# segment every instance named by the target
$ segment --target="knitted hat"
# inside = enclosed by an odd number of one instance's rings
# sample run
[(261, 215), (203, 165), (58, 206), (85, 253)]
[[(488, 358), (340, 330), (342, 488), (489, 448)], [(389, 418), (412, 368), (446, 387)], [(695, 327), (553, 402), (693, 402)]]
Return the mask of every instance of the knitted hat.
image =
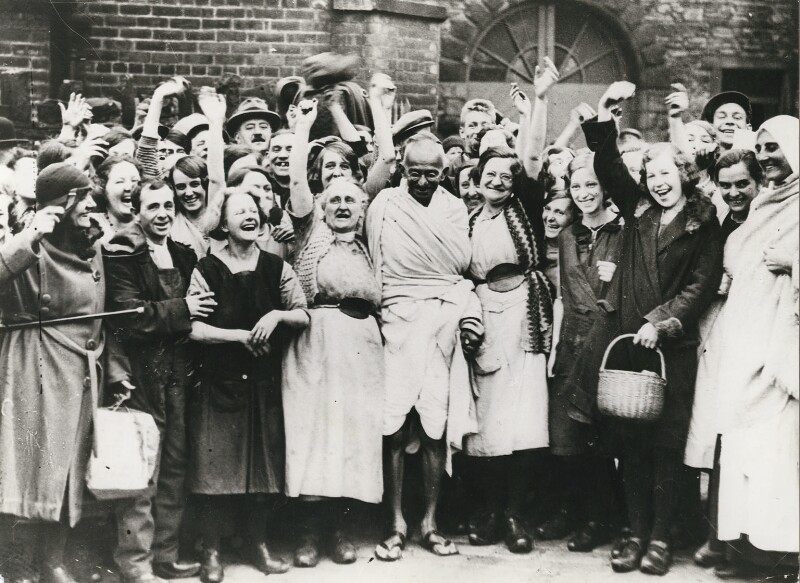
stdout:
[(443, 147), (445, 152), (454, 147), (459, 147), (464, 149), (463, 139), (459, 136), (449, 136), (443, 140)]
[(59, 162), (47, 166), (38, 176), (36, 182), (36, 203), (42, 207), (52, 205), (65, 205), (67, 194), (74, 189), (85, 189), (91, 186), (89, 178), (80, 170), (68, 162)]

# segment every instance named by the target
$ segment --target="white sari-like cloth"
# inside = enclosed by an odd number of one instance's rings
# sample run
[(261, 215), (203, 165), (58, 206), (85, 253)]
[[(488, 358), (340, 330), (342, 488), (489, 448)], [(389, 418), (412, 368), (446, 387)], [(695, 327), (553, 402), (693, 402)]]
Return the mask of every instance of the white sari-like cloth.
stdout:
[(480, 328), (481, 308), (472, 283), (461, 276), (468, 270), (471, 252), (466, 207), (460, 201), (439, 187), (427, 208), (414, 200), (404, 185), (382, 191), (371, 204), (366, 218), (366, 230), (375, 273), (382, 286), (382, 318), (385, 341), (386, 389), (384, 435), (390, 435), (400, 429), (410, 409), (416, 407), (425, 433), (436, 440), (446, 432), (448, 451), (461, 448), (464, 435), (477, 431), (475, 407), (470, 386), (468, 367), (460, 346), (460, 321), (469, 318)]
[[(798, 552), (800, 533), (800, 432), (798, 425), (798, 350), (798, 263), (800, 198), (797, 173), (798, 119), (788, 116), (779, 116), (764, 123), (758, 132), (767, 131), (778, 141), (794, 172), (782, 185), (763, 189), (753, 202), (747, 221), (729, 237), (725, 251), (725, 267), (732, 280), (723, 317), (724, 335), (720, 372), (722, 449), (720, 463), (719, 539), (724, 540), (738, 539), (741, 534), (748, 534), (751, 544), (763, 550)], [(793, 255), (792, 274), (774, 274), (764, 263), (764, 252), (772, 244)]]

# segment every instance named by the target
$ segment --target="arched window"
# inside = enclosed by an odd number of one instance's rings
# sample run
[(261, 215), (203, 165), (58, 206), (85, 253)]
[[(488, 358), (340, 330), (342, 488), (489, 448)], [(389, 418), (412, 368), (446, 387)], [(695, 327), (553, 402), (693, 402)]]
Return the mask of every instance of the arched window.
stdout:
[(535, 67), (546, 55), (553, 59), (561, 74), (562, 83), (603, 83), (626, 78), (627, 70), (622, 47), (595, 13), (575, 4), (561, 3), (557, 4), (545, 4), (523, 5), (502, 14), (487, 28), (482, 31), (467, 59), (467, 81), (512, 81), (529, 84), (533, 82)]
[[(567, 121), (570, 109), (582, 101), (595, 107), (600, 96), (610, 82), (623, 79), (635, 80), (635, 70), (627, 43), (620, 29), (603, 14), (583, 4), (561, 0), (523, 3), (502, 12), (489, 21), (472, 17), (467, 7), (465, 15), (471, 35), (467, 39), (463, 30), (451, 30), (453, 43), (443, 39), (440, 85), (441, 108), (451, 121), (466, 98), (481, 96), (490, 99), (507, 115), (516, 118), (508, 94), (510, 82), (517, 82), (525, 90), (531, 91), (536, 66), (541, 65), (545, 56), (550, 57), (559, 69), (562, 81), (551, 91), (548, 121), (548, 136), (552, 140)], [(479, 27), (476, 23), (479, 19), (484, 23)]]

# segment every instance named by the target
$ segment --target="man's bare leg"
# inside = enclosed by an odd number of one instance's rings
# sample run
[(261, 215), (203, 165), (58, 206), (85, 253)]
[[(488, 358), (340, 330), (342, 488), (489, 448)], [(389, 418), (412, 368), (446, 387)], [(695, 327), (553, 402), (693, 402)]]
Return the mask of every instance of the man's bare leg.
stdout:
[(405, 430), (402, 428), (393, 434), (383, 438), (384, 452), (384, 478), (386, 499), (391, 513), (391, 532), (388, 538), (377, 546), (375, 552), (377, 557), (382, 560), (393, 561), (401, 558), (408, 530), (406, 522), (402, 512), (402, 495), (403, 491)]
[(387, 500), (389, 504), (393, 530), (406, 534), (408, 529), (402, 510), (402, 500), (404, 473), (405, 445), (405, 432), (402, 428), (393, 434), (384, 438), (384, 444), (388, 462), (385, 466), (386, 472), (385, 479)]
[(423, 540), (423, 546), (435, 554), (444, 556), (458, 553), (457, 549), (454, 544), (437, 532), (436, 515), (437, 504), (440, 492), (442, 479), (446, 468), (446, 438), (433, 439), (426, 435), (423, 429), (421, 433), (421, 446), (423, 458), (423, 479), (425, 506), (425, 514), (422, 520), (421, 529)]

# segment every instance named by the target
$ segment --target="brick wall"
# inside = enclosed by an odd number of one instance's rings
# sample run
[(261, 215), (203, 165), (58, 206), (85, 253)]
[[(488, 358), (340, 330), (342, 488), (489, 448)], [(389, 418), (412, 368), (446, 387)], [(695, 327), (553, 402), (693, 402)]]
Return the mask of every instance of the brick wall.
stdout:
[[(224, 74), (242, 75), (245, 89), (263, 85), (268, 91), (278, 78), (296, 73), (305, 56), (329, 50), (362, 56), (362, 82), (376, 69), (391, 74), (412, 107), (437, 108), (439, 79), (470, 52), (474, 39), (453, 36), (455, 21), (481, 22), (525, 1), (533, 7), (535, 0), (79, 0), (61, 3), (27, 0), (23, 5), (17, 0), (0, 0), (0, 61), (3, 67), (21, 67), (30, 72), (32, 101), (49, 96), (50, 26), (62, 26), (73, 50), (68, 57), (74, 68), (63, 75), (83, 79), (87, 95), (111, 95), (129, 74), (138, 93), (149, 93), (156, 82), (175, 73), (187, 76), (196, 86), (217, 84)], [(635, 105), (639, 126), (654, 135), (664, 130), (662, 102), (670, 81), (681, 80), (690, 88), (695, 113), (719, 85), (720, 66), (740, 62), (797, 68), (797, 2), (793, 0), (582, 0), (615, 21), (628, 42), (640, 89)], [(63, 58), (52, 61), (66, 69)], [(795, 84), (791, 98), (797, 99)], [(450, 19), (442, 24), (449, 11)]]
[(303, 57), (329, 49), (329, 12), (324, 2), (308, 0), (241, 0), (235, 1), (183, 0), (157, 3), (152, 0), (87, 1), (79, 6), (77, 13), (88, 21), (91, 47), (84, 48), (84, 78), (88, 86), (105, 90), (120, 83), (125, 74), (130, 74), (136, 91), (149, 92), (157, 81), (176, 74), (186, 76), (196, 85), (215, 85), (224, 74), (237, 74), (245, 78), (248, 87), (273, 84), (280, 77), (296, 74)]
[[(278, 78), (299, 73), (301, 62), (307, 56), (329, 50), (362, 56), (363, 69), (359, 80), (366, 82), (373, 71), (380, 70), (391, 74), (412, 106), (435, 109), (438, 74), (439, 22), (445, 18), (444, 9), (438, 22), (397, 13), (395, 0), (382, 0), (377, 7), (372, 4), (334, 9), (328, 0), (87, 0), (69, 4), (61, 12), (73, 31), (68, 31), (76, 65), (75, 76), (83, 81), (87, 96), (113, 95), (128, 74), (137, 93), (148, 94), (157, 82), (172, 75), (184, 75), (196, 86), (217, 84), (225, 75), (238, 74), (244, 79), (243, 89), (264, 86), (269, 94)], [(18, 36), (0, 34), (0, 55), (9, 52), (9, 64), (33, 69), (42, 81), (34, 87), (33, 99), (47, 98), (49, 6), (42, 6), (29, 16), (19, 15), (15, 4), (0, 0), (0, 16), (9, 15)], [(438, 0), (422, 0), (428, 11), (438, 8)], [(16, 45), (17, 36), (28, 43)]]
[[(47, 94), (49, 83), (50, 54), (49, 43), (49, 21), (40, 14), (27, 12), (23, 13), (16, 12), (2, 15), (0, 19), (0, 67), (3, 77), (2, 89), (7, 95), (0, 95), (0, 106), (6, 106), (14, 111), (3, 111), (19, 122), (24, 122), (30, 113), (30, 107), (19, 107), (28, 96), (13, 95), (11, 88), (5, 81), (9, 72), (20, 81), (25, 81), (23, 88), (29, 90), (33, 100)], [(23, 74), (16, 75), (12, 73), (26, 71), (22, 80)], [(21, 83), (14, 83), (15, 88), (21, 88)], [(32, 99), (28, 98), (28, 106)]]
[(331, 41), (340, 51), (361, 56), (364, 66), (358, 80), (365, 86), (373, 72), (379, 71), (389, 73), (400, 90), (400, 96), (408, 101), (413, 108), (426, 108), (435, 112), (438, 80), (439, 24), (435, 22), (422, 22), (412, 17), (383, 14), (366, 14), (358, 12), (336, 14)]

